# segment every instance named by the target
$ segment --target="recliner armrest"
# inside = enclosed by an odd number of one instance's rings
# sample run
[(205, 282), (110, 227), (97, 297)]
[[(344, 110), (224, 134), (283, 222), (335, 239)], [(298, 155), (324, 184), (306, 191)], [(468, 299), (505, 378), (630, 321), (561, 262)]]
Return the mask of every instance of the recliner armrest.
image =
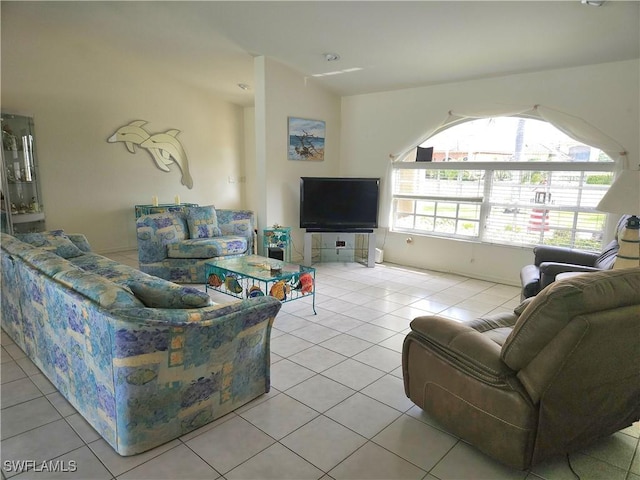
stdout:
[(539, 292), (540, 288), (540, 273), (539, 266), (531, 264), (527, 265), (521, 269), (520, 276), (522, 286), (521, 299), (528, 298), (534, 296)]
[(568, 264), (572, 264), (593, 267), (599, 256), (598, 253), (575, 250), (563, 247), (545, 246), (538, 246), (534, 248), (535, 264), (539, 266), (544, 262), (552, 262)]
[(405, 343), (413, 339), (422, 343), (428, 344), (430, 348), (455, 365), (459, 369), (480, 380), (489, 383), (504, 382), (505, 378), (516, 375), (500, 358), (501, 346), (482, 333), (462, 323), (439, 316), (424, 316), (415, 318), (410, 324), (412, 331), (405, 339)]
[(555, 281), (557, 275), (561, 273), (572, 272), (594, 272), (601, 271), (601, 269), (590, 266), (585, 266), (574, 264), (550, 262), (543, 262), (540, 266), (540, 289), (544, 288)]

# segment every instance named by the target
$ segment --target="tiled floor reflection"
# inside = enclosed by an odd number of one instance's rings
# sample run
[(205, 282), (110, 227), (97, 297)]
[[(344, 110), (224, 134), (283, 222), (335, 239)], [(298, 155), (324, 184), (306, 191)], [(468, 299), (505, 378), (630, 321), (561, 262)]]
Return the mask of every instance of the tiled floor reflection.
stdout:
[[(272, 391), (211, 424), (146, 453), (131, 457), (121, 457), (85, 422), (8, 337), (2, 333), (2, 459), (75, 460), (78, 471), (62, 473), (2, 472), (2, 478), (119, 479), (434, 479), (575, 479), (564, 457), (535, 467), (530, 471), (517, 471), (495, 462), (446, 431), (405, 397), (402, 381), (401, 348), (410, 320), (418, 315), (437, 313), (463, 322), (474, 315), (511, 310), (519, 303), (519, 288), (453, 275), (398, 267), (386, 264), (370, 269), (358, 264), (317, 264), (317, 316), (306, 299), (285, 304), (274, 324), (272, 343)], [(582, 479), (640, 480), (640, 425), (636, 424), (571, 457), (572, 467)], [(121, 262), (137, 266), (137, 252), (108, 255)], [(214, 301), (227, 302), (232, 298), (213, 293)]]

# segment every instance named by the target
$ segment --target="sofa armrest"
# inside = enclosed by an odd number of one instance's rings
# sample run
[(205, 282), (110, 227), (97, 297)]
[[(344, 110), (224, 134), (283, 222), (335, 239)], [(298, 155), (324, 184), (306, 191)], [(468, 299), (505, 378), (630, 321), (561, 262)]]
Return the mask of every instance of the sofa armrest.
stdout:
[(543, 262), (540, 266), (540, 289), (544, 288), (555, 281), (557, 274), (569, 272), (594, 272), (601, 271), (601, 269), (595, 267), (564, 263), (550, 262)]
[(257, 229), (255, 213), (249, 210), (223, 209), (216, 209), (218, 221), (218, 225), (223, 235), (239, 235), (247, 237), (247, 254), (254, 253), (257, 245)]
[(535, 264), (539, 266), (544, 262), (553, 262), (586, 266), (593, 267), (599, 255), (598, 253), (581, 251), (562, 247), (548, 246), (538, 246), (534, 248)]
[(477, 379), (490, 384), (503, 383), (507, 377), (513, 377), (516, 373), (500, 360), (501, 346), (497, 343), (473, 328), (453, 320), (437, 316), (416, 317), (411, 323), (411, 331), (405, 340), (405, 349), (408, 342), (415, 341), (427, 345), (430, 349), (465, 373)]
[(265, 296), (236, 301), (197, 308), (151, 308), (145, 307), (116, 309), (112, 310), (113, 315), (121, 320), (139, 323), (144, 320), (151, 325), (189, 326), (208, 327), (217, 323), (231, 319), (239, 324), (238, 319), (246, 320), (250, 315), (263, 320), (269, 317), (275, 317), (281, 307), (281, 303), (273, 297)]
[[(270, 335), (273, 321), (282, 304), (274, 297), (261, 297), (218, 306), (188, 309), (176, 309), (134, 308), (109, 311), (108, 326), (94, 329), (108, 332), (111, 351), (101, 354), (108, 360), (103, 368), (113, 377), (113, 402), (115, 441), (111, 443), (120, 455), (130, 455), (142, 452), (197, 428), (242, 406), (270, 389)], [(94, 344), (94, 348), (107, 349), (108, 342)]]

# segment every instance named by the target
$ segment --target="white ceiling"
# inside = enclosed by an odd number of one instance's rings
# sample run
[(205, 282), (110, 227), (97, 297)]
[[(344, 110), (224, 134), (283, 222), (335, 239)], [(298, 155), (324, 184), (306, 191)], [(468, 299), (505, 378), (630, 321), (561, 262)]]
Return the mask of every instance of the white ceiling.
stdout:
[[(2, 2), (2, 24), (19, 16), (39, 28), (53, 29), (57, 34), (77, 37), (85, 44), (116, 49), (193, 85), (210, 90), (237, 104), (252, 105), (253, 89), (245, 92), (237, 87), (238, 82), (254, 86), (253, 57), (263, 55), (273, 58), (307, 76), (335, 71), (361, 69), (351, 72), (312, 78), (318, 83), (340, 95), (350, 95), (558, 68), (640, 58), (640, 1), (606, 1), (602, 7), (585, 6), (578, 1), (465, 1), (316, 1), (281, 1), (73, 2)], [(333, 51), (342, 57), (339, 61), (327, 62), (322, 54)]]

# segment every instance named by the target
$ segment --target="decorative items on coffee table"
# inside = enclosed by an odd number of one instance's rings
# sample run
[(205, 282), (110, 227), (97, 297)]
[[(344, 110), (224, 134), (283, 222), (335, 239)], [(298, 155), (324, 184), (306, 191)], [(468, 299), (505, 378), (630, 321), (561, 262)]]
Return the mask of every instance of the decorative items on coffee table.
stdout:
[(312, 308), (315, 315), (315, 272), (314, 268), (255, 255), (237, 257), (210, 261), (206, 263), (206, 275), (207, 279), (206, 290), (210, 289), (239, 298), (250, 298), (269, 295), (276, 298), (282, 302), (289, 302), (311, 296), (312, 300)]

